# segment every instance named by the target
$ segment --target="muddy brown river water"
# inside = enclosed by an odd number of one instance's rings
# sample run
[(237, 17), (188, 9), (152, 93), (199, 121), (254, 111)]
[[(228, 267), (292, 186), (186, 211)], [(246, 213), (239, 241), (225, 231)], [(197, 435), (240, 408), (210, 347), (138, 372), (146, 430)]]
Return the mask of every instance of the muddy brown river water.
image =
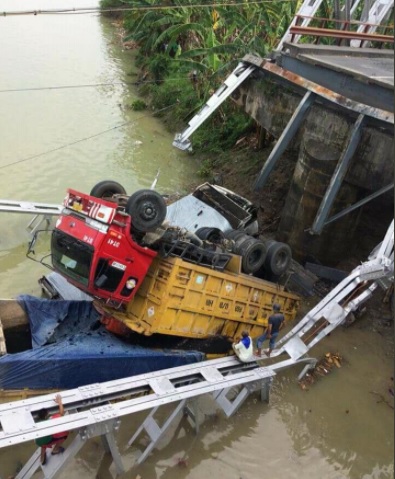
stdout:
[[(172, 138), (160, 122), (145, 112), (135, 113), (126, 107), (138, 96), (134, 87), (124, 83), (133, 81), (132, 51), (122, 51), (115, 39), (117, 33), (111, 23), (96, 15), (0, 17), (0, 197), (10, 199), (60, 203), (68, 186), (88, 191), (98, 181), (109, 178), (122, 182), (129, 192), (150, 185), (159, 168), (161, 172), (157, 188), (162, 192), (186, 191), (199, 166), (171, 146)], [(296, 380), (299, 369), (295, 368), (278, 374), (274, 381), (269, 404), (262, 403), (252, 395), (234, 417), (227, 419), (204, 397), (199, 404), (201, 427), (198, 436), (183, 418), (162, 444), (141, 466), (133, 467), (138, 450), (126, 447), (127, 442), (143, 418), (143, 414), (124, 419), (117, 437), (127, 471), (120, 479), (199, 479), (211, 477), (221, 479), (295, 478), (300, 479), (378, 479), (394, 477), (393, 447), (394, 443), (393, 418), (393, 356), (392, 327), (383, 326), (382, 319), (390, 314), (384, 307), (379, 314), (369, 309), (360, 322), (347, 329), (339, 329), (312, 350), (311, 355), (318, 358), (328, 351), (337, 352), (343, 357), (342, 367), (333, 371), (306, 391), (301, 389)], [(28, 216), (0, 213), (0, 297), (7, 298), (23, 293), (40, 294), (37, 279), (48, 271), (25, 257), (29, 235), (26, 229)], [(114, 477), (114, 472), (99, 440), (91, 440), (60, 477), (70, 479)], [(16, 447), (0, 449), (0, 478), (4, 479), (15, 473), (34, 451), (34, 444), (27, 443)], [(97, 0), (35, 0), (34, 9), (95, 5)], [(0, 11), (32, 9), (32, 1), (0, 0)], [(102, 86), (78, 88), (42, 89), (48, 87), (94, 84)], [(36, 249), (44, 253), (48, 247), (45, 237)]]

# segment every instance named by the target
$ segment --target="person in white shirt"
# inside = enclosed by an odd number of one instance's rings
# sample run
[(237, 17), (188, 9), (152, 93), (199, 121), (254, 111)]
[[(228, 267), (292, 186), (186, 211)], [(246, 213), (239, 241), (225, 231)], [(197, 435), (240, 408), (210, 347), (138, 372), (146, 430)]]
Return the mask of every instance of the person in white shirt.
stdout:
[(238, 358), (243, 362), (250, 362), (253, 358), (253, 343), (252, 339), (249, 335), (248, 331), (242, 331), (242, 338), (237, 343), (233, 343), (232, 346), (233, 349)]

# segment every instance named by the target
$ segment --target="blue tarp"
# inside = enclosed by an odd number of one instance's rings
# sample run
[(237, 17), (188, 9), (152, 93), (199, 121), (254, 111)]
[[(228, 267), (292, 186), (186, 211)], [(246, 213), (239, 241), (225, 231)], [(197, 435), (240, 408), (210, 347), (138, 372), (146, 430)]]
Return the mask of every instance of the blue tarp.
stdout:
[(98, 315), (91, 302), (81, 301), (46, 300), (28, 296), (20, 296), (18, 300), (28, 314), (31, 327), (33, 349), (19, 353), (6, 355), (0, 358), (0, 388), (7, 389), (29, 388), (34, 389), (69, 389), (83, 385), (117, 379), (197, 362), (205, 358), (202, 353), (194, 351), (161, 350), (132, 345), (106, 331), (98, 321)]

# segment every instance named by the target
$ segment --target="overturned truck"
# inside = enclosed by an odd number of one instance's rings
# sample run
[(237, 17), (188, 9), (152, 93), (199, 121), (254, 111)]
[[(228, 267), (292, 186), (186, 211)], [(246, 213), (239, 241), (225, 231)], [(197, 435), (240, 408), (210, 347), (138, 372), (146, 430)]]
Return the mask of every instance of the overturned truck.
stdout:
[[(266, 325), (274, 302), (280, 304), (287, 320), (294, 319), (300, 299), (276, 283), (262, 279), (266, 276), (273, 278), (286, 272), (291, 260), (291, 252), (287, 245), (273, 241), (263, 241), (257, 238), (256, 208), (246, 199), (222, 187), (206, 183), (197, 188), (193, 193), (173, 202), (152, 190), (140, 190), (129, 196), (121, 185), (112, 181), (103, 181), (94, 187), (89, 195), (69, 189), (64, 202), (64, 207), (52, 235), (51, 248), (53, 268), (69, 282), (95, 299), (95, 305), (102, 315), (102, 320), (109, 330), (126, 337), (134, 331), (148, 337), (157, 334), (193, 339), (226, 338), (228, 342), (239, 336), (244, 328), (254, 336), (261, 334)], [(199, 349), (199, 342), (190, 346)]]

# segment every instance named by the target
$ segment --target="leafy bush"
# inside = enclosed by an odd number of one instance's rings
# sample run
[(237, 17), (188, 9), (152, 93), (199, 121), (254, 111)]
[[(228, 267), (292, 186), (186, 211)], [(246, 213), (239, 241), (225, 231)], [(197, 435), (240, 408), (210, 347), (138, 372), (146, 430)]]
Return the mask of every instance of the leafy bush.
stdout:
[(185, 123), (197, 110), (200, 106), (200, 101), (199, 97), (188, 78), (184, 76), (169, 76), (166, 80), (159, 84), (147, 84), (141, 87), (141, 92), (149, 96), (153, 109), (157, 111), (157, 115), (169, 120), (170, 128), (177, 128)]
[(168, 75), (170, 67), (170, 59), (168, 55), (162, 54), (156, 54), (151, 57), (147, 60), (145, 65), (147, 70), (156, 82), (160, 82)]
[(222, 153), (224, 150), (228, 150), (232, 148), (240, 137), (251, 129), (254, 122), (249, 116), (231, 103), (226, 103), (221, 106), (221, 109), (206, 121), (194, 134), (193, 144), (195, 149), (204, 152)]
[(142, 100), (134, 100), (131, 105), (131, 109), (135, 111), (141, 111), (146, 109), (147, 107), (146, 103)]

